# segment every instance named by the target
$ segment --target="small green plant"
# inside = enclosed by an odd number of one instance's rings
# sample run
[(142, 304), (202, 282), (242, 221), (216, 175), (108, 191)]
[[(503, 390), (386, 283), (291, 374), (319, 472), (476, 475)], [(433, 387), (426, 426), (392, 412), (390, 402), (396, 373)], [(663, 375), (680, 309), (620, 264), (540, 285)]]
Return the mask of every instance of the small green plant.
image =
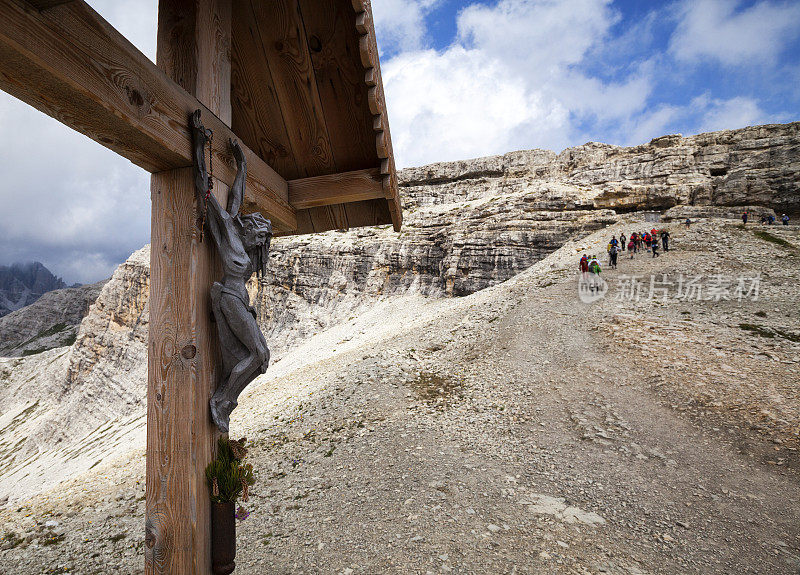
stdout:
[(761, 239), (781, 246), (792, 250), (796, 247), (791, 243), (768, 232), (762, 230), (758, 230), (753, 233)]
[(216, 459), (209, 463), (206, 469), (207, 482), (211, 491), (212, 502), (219, 503), (235, 502), (241, 494), (243, 501), (247, 501), (249, 486), (254, 484), (255, 480), (251, 464), (241, 464), (248, 451), (244, 447), (246, 439), (236, 440), (229, 440), (221, 437), (218, 442), (218, 450)]
[(18, 546), (25, 541), (20, 537), (13, 531), (6, 531), (3, 537), (3, 541), (10, 543), (10, 547), (14, 548)]
[(22, 356), (25, 357), (39, 354), (49, 350), (52, 348), (43, 347), (39, 348), (27, 350), (23, 351)]
[(762, 337), (769, 338), (774, 338), (775, 336), (774, 332), (767, 328), (760, 326), (752, 324), (746, 323), (740, 323), (739, 325), (740, 329), (756, 334)]
[(57, 545), (65, 540), (65, 534), (51, 534), (47, 536), (47, 537), (40, 541), (42, 545)]

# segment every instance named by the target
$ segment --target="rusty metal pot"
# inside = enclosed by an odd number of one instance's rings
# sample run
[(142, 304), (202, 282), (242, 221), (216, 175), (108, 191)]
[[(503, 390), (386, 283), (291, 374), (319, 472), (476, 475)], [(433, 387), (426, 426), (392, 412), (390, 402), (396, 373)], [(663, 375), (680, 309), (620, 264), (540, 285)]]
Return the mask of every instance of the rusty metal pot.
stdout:
[(235, 508), (235, 502), (217, 503), (211, 502), (211, 532), (212, 537), (211, 542), (212, 570), (215, 575), (227, 575), (233, 572), (235, 568), (236, 541)]

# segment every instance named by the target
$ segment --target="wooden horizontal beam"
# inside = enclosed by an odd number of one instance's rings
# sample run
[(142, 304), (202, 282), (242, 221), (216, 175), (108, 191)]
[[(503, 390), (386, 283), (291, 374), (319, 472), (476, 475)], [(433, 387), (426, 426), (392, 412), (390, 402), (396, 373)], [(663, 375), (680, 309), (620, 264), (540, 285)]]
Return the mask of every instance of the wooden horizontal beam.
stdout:
[[(213, 131), (214, 176), (229, 186), (234, 182), (236, 167), (228, 141), (235, 136), (230, 128), (170, 78), (82, 0), (56, 5), (44, 11), (22, 0), (0, 0), (0, 88), (121, 155), (151, 173), (192, 166), (192, 149), (189, 117), (193, 110), (201, 108), (203, 124)], [(285, 180), (259, 157), (243, 145), (248, 165), (244, 211), (260, 211), (272, 220), (276, 230), (291, 231), (297, 228), (296, 211), (288, 202), (288, 186)]]
[(73, 1), (74, 0), (25, 0), (30, 4), (37, 8), (39, 10), (44, 10), (62, 4)]
[(288, 181), (289, 197), (290, 204), (297, 209), (302, 209), (381, 198), (385, 197), (383, 186), (383, 177), (379, 168), (318, 176)]

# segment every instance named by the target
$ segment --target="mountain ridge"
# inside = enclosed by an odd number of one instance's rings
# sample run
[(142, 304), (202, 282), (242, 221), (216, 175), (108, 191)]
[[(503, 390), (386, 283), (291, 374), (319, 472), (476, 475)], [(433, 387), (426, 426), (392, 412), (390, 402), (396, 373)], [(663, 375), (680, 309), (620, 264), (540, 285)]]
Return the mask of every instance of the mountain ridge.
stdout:
[(31, 304), (47, 292), (68, 287), (62, 279), (56, 276), (41, 263), (37, 261), (19, 262), (8, 265), (0, 265), (0, 317)]

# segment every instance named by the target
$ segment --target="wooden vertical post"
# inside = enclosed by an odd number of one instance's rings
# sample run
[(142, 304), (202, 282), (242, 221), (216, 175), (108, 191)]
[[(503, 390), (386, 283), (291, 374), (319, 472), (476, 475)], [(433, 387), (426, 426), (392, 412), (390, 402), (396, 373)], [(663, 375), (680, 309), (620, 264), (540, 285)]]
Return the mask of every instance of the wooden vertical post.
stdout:
[[(197, 205), (191, 167), (153, 174), (151, 181), (151, 280), (148, 361), (145, 566), (146, 574), (207, 575), (211, 573), (210, 540), (210, 501), (205, 479), (205, 468), (212, 457), (218, 433), (210, 418), (208, 402), (217, 384), (219, 357), (215, 327), (210, 318), (210, 288), (213, 281), (221, 279), (220, 266), (209, 236), (200, 244), (198, 220), (201, 212)], [(231, 120), (230, 89), (230, 52), (231, 0), (160, 0), (159, 9), (157, 65), (230, 126)], [(222, 205), (227, 203), (227, 188), (216, 179), (213, 191)]]

